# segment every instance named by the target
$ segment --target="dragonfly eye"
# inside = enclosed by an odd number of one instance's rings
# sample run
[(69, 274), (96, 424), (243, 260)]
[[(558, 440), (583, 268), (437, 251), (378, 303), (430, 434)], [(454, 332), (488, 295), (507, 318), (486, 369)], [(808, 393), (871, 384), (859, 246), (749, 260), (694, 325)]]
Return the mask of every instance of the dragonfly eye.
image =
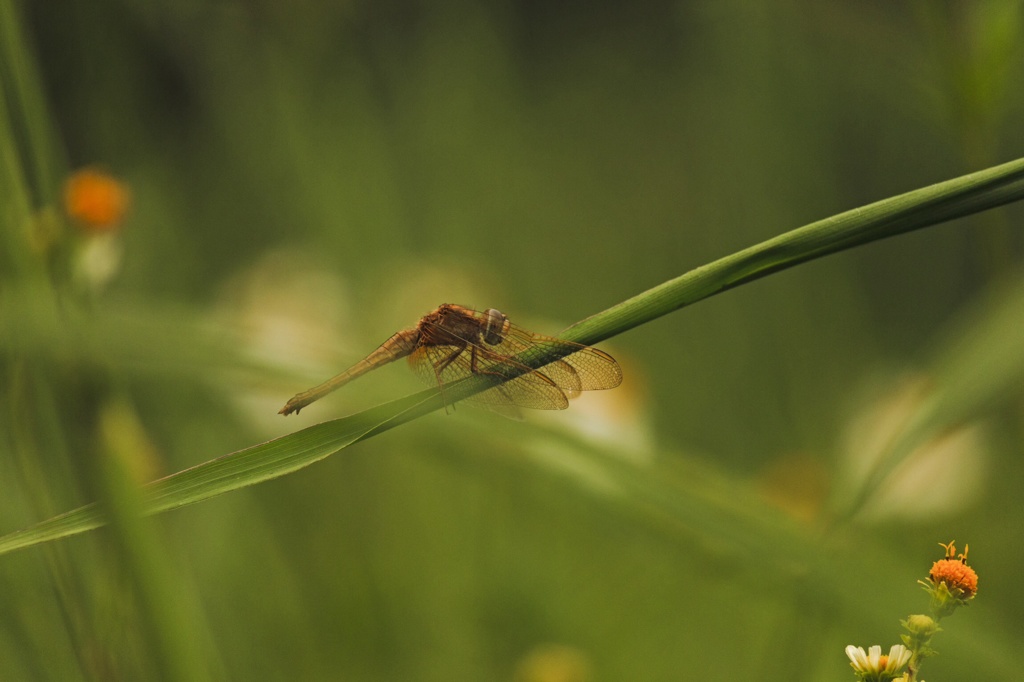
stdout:
[(492, 308), (485, 311), (485, 323), (483, 333), (483, 340), (490, 345), (496, 345), (502, 342), (504, 338), (503, 331), (507, 318), (504, 314), (497, 310)]

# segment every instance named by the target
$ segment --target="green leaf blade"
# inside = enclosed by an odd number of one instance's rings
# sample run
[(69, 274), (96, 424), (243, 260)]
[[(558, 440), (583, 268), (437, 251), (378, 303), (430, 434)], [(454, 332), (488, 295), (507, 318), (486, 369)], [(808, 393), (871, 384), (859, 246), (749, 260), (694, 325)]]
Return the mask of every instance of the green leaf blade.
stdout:
[[(566, 339), (590, 345), (621, 333), (703, 299), (790, 267), (850, 248), (958, 218), (1024, 198), (1024, 158), (854, 209), (791, 231), (695, 269), (644, 292), (568, 328), (561, 336)], [(325, 422), (280, 438), (215, 459), (154, 482), (145, 488), (145, 513), (156, 514), (293, 472), (356, 443), (444, 406), (439, 390), (431, 389), (341, 419)], [(104, 522), (99, 510), (91, 504), (0, 538), (0, 554), (99, 527)], [(489, 377), (476, 376), (446, 388), (446, 396), (452, 403), (494, 385)]]

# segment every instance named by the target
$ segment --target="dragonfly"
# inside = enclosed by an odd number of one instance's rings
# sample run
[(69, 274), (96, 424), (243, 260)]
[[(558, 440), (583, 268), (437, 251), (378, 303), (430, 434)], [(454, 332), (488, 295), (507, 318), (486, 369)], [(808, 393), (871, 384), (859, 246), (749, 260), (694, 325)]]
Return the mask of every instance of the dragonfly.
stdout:
[[(518, 408), (547, 409), (566, 409), (569, 400), (588, 390), (610, 389), (620, 385), (622, 378), (621, 368), (611, 355), (590, 346), (526, 331), (510, 322), (505, 314), (493, 308), (482, 312), (454, 304), (444, 304), (421, 318), (415, 326), (397, 332), (367, 356), (346, 370), (321, 384), (292, 397), (278, 413), (286, 416), (295, 413), (360, 376), (404, 357), (421, 378), (439, 387), (442, 392), (454, 382), (477, 375), (493, 375), (502, 382), (465, 399), (515, 419), (519, 417)], [(536, 368), (546, 358), (556, 358)]]

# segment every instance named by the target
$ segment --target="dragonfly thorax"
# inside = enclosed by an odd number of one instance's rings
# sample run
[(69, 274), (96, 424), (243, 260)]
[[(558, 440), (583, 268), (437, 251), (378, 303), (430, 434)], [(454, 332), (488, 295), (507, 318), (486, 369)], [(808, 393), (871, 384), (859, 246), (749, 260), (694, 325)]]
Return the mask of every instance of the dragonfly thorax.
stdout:
[(504, 331), (507, 321), (507, 316), (495, 309), (491, 308), (484, 313), (484, 328), (482, 333), (482, 337), (485, 342), (490, 345), (496, 345), (501, 343), (504, 339)]

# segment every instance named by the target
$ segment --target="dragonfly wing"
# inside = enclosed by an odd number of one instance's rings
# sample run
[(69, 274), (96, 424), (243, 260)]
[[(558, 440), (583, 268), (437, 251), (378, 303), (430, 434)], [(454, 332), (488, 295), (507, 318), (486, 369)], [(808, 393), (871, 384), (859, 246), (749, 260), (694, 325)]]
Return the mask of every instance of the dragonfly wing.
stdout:
[[(501, 390), (504, 386), (498, 386), (467, 399), (475, 405), (484, 408), (508, 418), (518, 421), (523, 421), (524, 417), (521, 411), (517, 406), (511, 394)], [(488, 401), (486, 394), (496, 392), (497, 399)]]
[(582, 391), (614, 388), (622, 382), (622, 371), (617, 362), (609, 355), (595, 348), (573, 342), (531, 333), (510, 324), (510, 330), (498, 347), (500, 353), (523, 357), (528, 364), (530, 358), (562, 355), (562, 359), (540, 367), (539, 371), (549, 376), (560, 388), (574, 395)]
[(472, 373), (462, 367), (462, 354), (468, 354), (467, 349), (446, 345), (419, 346), (409, 357), (409, 363), (421, 379), (426, 383), (437, 386), (444, 392), (445, 385), (466, 377)]
[(485, 405), (500, 403), (509, 403), (518, 407), (537, 409), (565, 409), (569, 406), (567, 394), (543, 374), (533, 371), (472, 396), (469, 400)]
[(567, 393), (545, 374), (535, 371), (485, 347), (469, 345), (465, 348), (440, 346), (421, 346), (410, 358), (410, 362), (422, 378), (430, 383), (440, 385), (443, 393), (445, 386), (477, 374), (501, 376), (510, 376), (516, 372), (521, 374), (501, 384), (471, 396), (466, 399), (503, 414), (513, 411), (500, 409), (504, 406), (538, 409), (565, 409), (568, 405)]
[[(578, 350), (563, 358), (563, 362), (573, 367), (580, 380), (581, 390), (598, 390), (614, 388), (621, 384), (622, 378), (622, 370), (613, 357), (600, 350), (587, 346), (581, 346)], [(559, 341), (560, 344), (565, 344), (565, 341)]]

